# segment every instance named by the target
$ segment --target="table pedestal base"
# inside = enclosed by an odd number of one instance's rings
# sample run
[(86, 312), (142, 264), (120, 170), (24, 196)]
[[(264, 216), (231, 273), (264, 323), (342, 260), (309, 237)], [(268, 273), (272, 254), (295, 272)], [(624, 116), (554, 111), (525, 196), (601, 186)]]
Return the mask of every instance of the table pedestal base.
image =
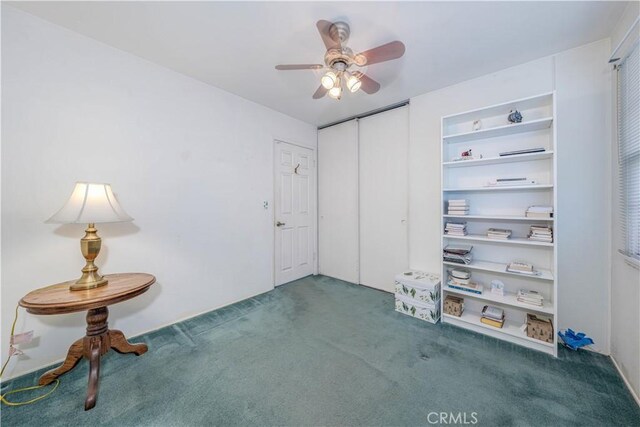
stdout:
[(73, 343), (69, 349), (67, 356), (62, 365), (43, 374), (38, 381), (41, 386), (49, 384), (62, 375), (74, 368), (83, 357), (89, 359), (89, 374), (87, 394), (85, 402), (85, 410), (90, 410), (95, 406), (97, 399), (99, 380), (100, 358), (112, 348), (121, 354), (133, 353), (139, 356), (147, 352), (148, 348), (146, 344), (130, 344), (120, 330), (108, 330), (108, 311), (107, 306), (88, 310), (86, 319), (87, 323), (86, 336)]

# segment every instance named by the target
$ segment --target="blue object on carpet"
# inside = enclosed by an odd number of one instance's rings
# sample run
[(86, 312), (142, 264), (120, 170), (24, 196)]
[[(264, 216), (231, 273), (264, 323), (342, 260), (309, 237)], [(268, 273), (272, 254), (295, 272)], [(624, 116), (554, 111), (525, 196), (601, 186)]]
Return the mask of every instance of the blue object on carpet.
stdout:
[(559, 331), (558, 334), (564, 344), (569, 348), (575, 351), (584, 346), (593, 344), (594, 342), (591, 338), (587, 337), (585, 333), (576, 333), (571, 329), (567, 329), (565, 332)]
[[(444, 413), (449, 420), (477, 419), (477, 426), (640, 426), (640, 410), (608, 357), (592, 352), (574, 352), (560, 346), (558, 358), (449, 325), (433, 325), (394, 311), (394, 297), (390, 294), (319, 275), (302, 279), (266, 293), (132, 339), (149, 345), (149, 352), (139, 357), (110, 352), (103, 358), (98, 403), (92, 411), (83, 411), (88, 367), (86, 360), (61, 378), (61, 384), (51, 397), (24, 407), (2, 407), (1, 426), (201, 426), (205, 425), (314, 426), (425, 426)], [(5, 382), (2, 389), (34, 385), (45, 369)]]

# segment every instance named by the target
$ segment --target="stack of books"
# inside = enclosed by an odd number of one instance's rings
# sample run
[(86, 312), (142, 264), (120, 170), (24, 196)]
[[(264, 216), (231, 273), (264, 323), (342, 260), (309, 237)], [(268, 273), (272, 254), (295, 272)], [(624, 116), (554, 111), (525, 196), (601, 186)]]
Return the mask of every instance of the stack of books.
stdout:
[(541, 274), (535, 270), (532, 264), (521, 262), (514, 261), (507, 265), (506, 271), (514, 273), (529, 275), (535, 276)]
[(506, 229), (493, 228), (489, 228), (487, 231), (487, 237), (491, 239), (504, 240), (511, 238), (512, 230)]
[(525, 216), (529, 218), (553, 218), (553, 207), (549, 206), (530, 206), (526, 211)]
[(448, 279), (447, 286), (450, 288), (467, 292), (475, 294), (482, 294), (483, 290), (483, 286), (475, 282), (471, 281), (471, 273), (465, 270), (458, 270), (454, 269), (448, 271)]
[(471, 251), (473, 247), (470, 245), (447, 245), (443, 250), (443, 259), (445, 262), (449, 262), (461, 264), (470, 264), (472, 260)]
[(528, 239), (530, 240), (551, 243), (553, 242), (553, 231), (550, 226), (546, 226), (532, 225), (530, 227), (530, 231), (528, 235)]
[(467, 236), (466, 222), (460, 223), (451, 222), (447, 222), (445, 228), (445, 233), (446, 235), (455, 236)]
[(448, 215), (469, 215), (469, 205), (468, 200), (464, 199), (458, 199), (454, 200), (448, 200)]
[(541, 294), (536, 291), (524, 289), (520, 289), (517, 294), (517, 301), (522, 303), (536, 306), (541, 307), (543, 306), (544, 298)]
[(504, 311), (498, 307), (486, 305), (482, 311), (481, 322), (488, 325), (499, 328), (503, 328), (505, 318)]

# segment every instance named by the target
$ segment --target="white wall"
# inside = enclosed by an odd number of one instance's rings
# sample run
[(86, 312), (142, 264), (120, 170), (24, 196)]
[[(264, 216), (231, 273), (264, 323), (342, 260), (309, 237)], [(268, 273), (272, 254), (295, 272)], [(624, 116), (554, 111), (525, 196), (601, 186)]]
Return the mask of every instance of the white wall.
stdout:
[[(76, 180), (110, 182), (124, 208), (136, 219), (130, 224), (108, 224), (97, 227), (104, 241), (98, 263), (103, 273), (142, 271), (155, 274), (159, 282), (146, 294), (111, 308), (110, 325), (131, 336), (273, 289), (273, 234), (272, 209), (264, 210), (263, 201), (273, 202), (272, 150), (274, 137), (316, 147), (315, 127), (28, 15), (2, 4), (2, 34), (2, 359), (6, 356), (6, 343), (17, 300), (32, 289), (78, 277), (83, 263), (78, 244), (84, 227), (47, 225), (42, 223), (64, 203)], [(18, 331), (35, 329), (36, 341), (26, 348), (26, 356), (10, 365), (9, 376), (14, 376), (63, 358), (70, 343), (84, 334), (84, 313), (58, 316), (33, 316), (21, 311)]]
[(440, 120), (442, 116), (551, 91), (557, 89), (558, 171), (558, 219), (559, 289), (559, 328), (569, 327), (585, 332), (596, 341), (595, 349), (605, 353), (609, 351), (608, 323), (609, 291), (610, 216), (608, 206), (610, 195), (610, 160), (611, 155), (610, 122), (610, 71), (607, 65), (609, 44), (607, 39), (412, 98), (410, 112), (410, 198), (410, 267), (436, 272), (440, 270)]
[[(612, 196), (611, 205), (613, 210), (612, 233), (612, 251), (611, 255), (612, 267), (611, 292), (611, 354), (620, 370), (633, 390), (640, 404), (640, 271), (627, 263), (622, 255), (617, 250), (623, 248), (623, 237), (618, 226), (619, 211), (618, 166), (616, 152), (614, 149), (612, 159)], [(611, 36), (611, 50), (615, 49), (639, 14), (640, 2), (630, 3)], [(615, 79), (612, 79), (612, 91), (615, 95)], [(613, 112), (615, 115), (615, 103), (613, 103)], [(614, 141), (616, 130), (614, 125)]]

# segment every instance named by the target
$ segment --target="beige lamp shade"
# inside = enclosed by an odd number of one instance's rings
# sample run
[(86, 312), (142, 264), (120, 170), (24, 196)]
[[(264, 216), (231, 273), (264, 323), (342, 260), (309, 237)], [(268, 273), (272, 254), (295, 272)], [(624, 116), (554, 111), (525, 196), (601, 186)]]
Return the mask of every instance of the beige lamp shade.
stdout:
[(73, 191), (67, 202), (59, 211), (46, 221), (46, 223), (57, 223), (61, 224), (74, 223), (82, 223), (87, 224), (117, 222), (124, 222), (134, 220), (122, 208), (113, 194), (110, 184), (77, 182)]

